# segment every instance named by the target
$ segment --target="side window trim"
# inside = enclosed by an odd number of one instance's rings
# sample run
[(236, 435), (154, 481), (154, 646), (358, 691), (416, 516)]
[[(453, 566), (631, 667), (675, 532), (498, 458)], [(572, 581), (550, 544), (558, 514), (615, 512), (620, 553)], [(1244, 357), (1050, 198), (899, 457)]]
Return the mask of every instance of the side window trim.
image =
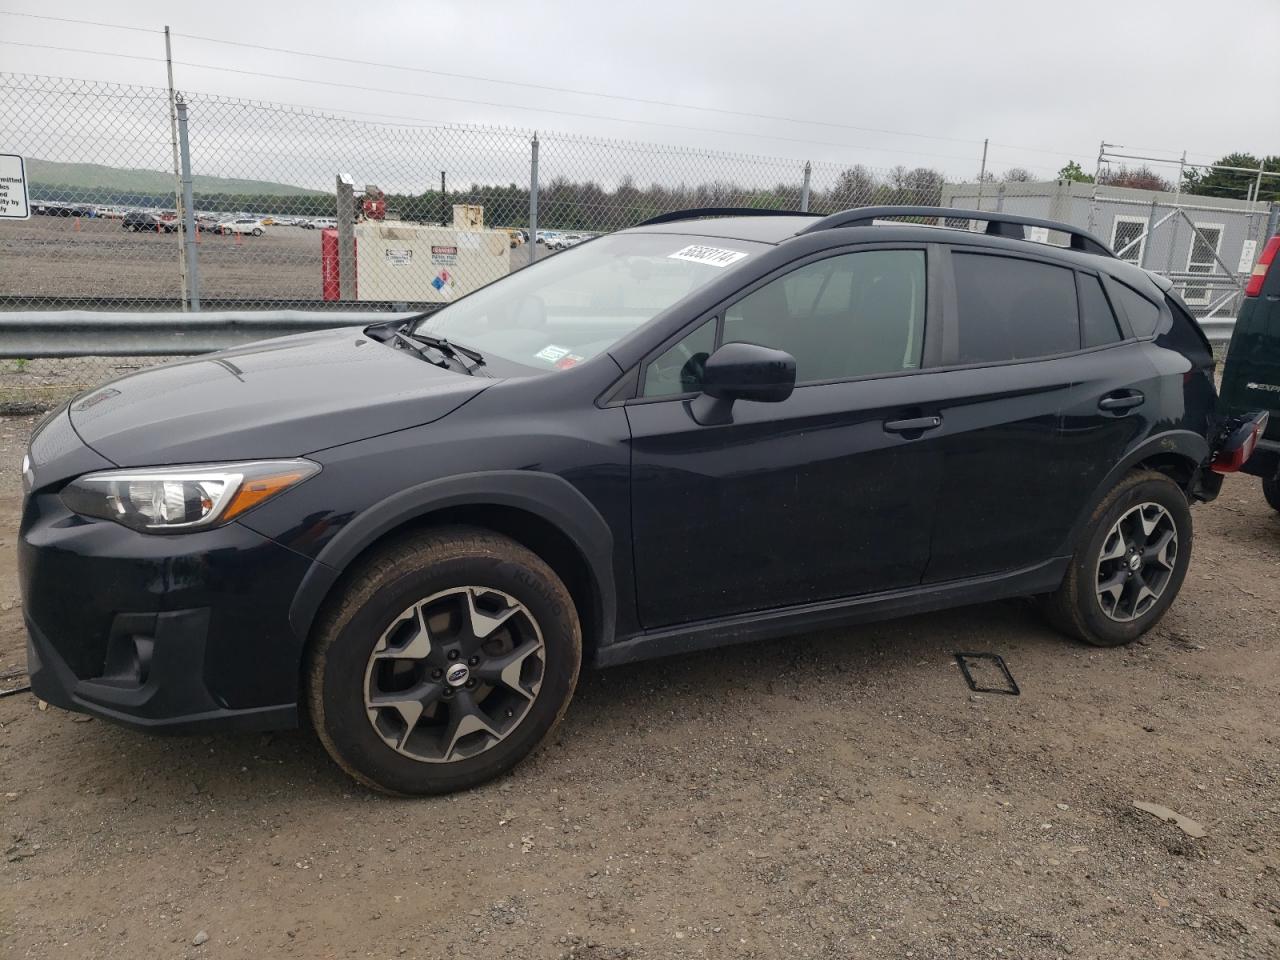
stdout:
[(716, 349), (723, 344), (724, 314), (736, 304), (767, 284), (811, 263), (843, 255), (867, 251), (890, 250), (919, 250), (925, 253), (926, 299), (921, 361), (919, 368), (860, 377), (797, 384), (796, 389), (852, 381), (912, 375), (930, 371), (941, 363), (942, 350), (939, 335), (942, 324), (941, 315), (942, 310), (937, 263), (943, 254), (941, 245), (934, 243), (863, 242), (827, 248), (785, 263), (730, 295), (645, 353), (638, 363), (634, 375), (629, 370), (616, 384), (631, 379), (631, 389), (624, 394), (615, 387), (609, 394), (609, 403), (649, 403), (688, 399), (698, 394), (687, 393), (650, 397), (643, 396), (645, 375), (650, 364), (678, 342), (691, 334), (709, 320), (716, 321)]

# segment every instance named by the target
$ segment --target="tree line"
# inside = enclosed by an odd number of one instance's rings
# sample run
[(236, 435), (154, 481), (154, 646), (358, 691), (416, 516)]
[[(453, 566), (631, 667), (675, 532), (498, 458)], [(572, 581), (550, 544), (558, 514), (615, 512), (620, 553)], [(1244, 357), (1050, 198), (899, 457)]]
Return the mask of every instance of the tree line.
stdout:
[[(740, 207), (794, 211), (800, 207), (801, 184), (779, 182), (770, 187), (748, 187), (727, 179), (690, 185), (638, 184), (629, 176), (611, 188), (594, 181), (557, 177), (539, 188), (539, 227), (551, 230), (602, 232), (619, 229), (664, 212), (701, 207)], [(857, 164), (841, 171), (833, 182), (812, 185), (808, 210), (823, 213), (863, 205), (939, 205), (946, 177), (934, 168), (898, 166), (884, 173)], [(404, 221), (451, 223), (453, 204), (483, 205), (488, 226), (528, 227), (530, 188), (519, 184), (472, 184), (467, 187), (416, 193), (394, 192), (385, 195), (388, 213)], [(196, 193), (193, 198), (198, 212), (328, 218), (336, 216), (334, 194), (297, 195)], [(136, 193), (52, 184), (31, 186), (31, 200), (171, 209), (175, 199), (168, 193)], [(1240, 199), (1248, 197), (1257, 174), (1187, 167), (1182, 182), (1183, 193)], [(1101, 184), (1173, 192), (1176, 185), (1147, 166), (1105, 168), (1098, 180)], [(1223, 157), (1217, 165), (1256, 169), (1261, 161), (1268, 171), (1280, 172), (1280, 156), (1269, 156), (1262, 161), (1250, 154), (1237, 152)], [(1032, 182), (1037, 179), (1025, 168), (1011, 167), (1000, 176), (987, 172), (987, 181)], [(1057, 178), (1091, 183), (1095, 178), (1071, 160), (1058, 173)], [(1280, 177), (1263, 177), (1259, 200), (1280, 202)], [(356, 194), (357, 211), (363, 196)]]

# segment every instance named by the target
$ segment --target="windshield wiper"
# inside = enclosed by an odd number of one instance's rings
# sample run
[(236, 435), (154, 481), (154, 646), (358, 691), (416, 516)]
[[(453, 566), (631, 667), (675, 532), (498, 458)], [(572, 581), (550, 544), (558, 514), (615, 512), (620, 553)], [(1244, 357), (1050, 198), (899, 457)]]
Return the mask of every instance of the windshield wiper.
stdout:
[[(425, 360), (439, 366), (458, 369), (473, 376), (477, 369), (486, 362), (482, 354), (474, 349), (460, 346), (443, 338), (414, 333), (408, 333), (397, 329), (394, 333), (396, 340), (420, 355)], [(437, 361), (427, 354), (428, 349), (433, 350), (440, 355), (441, 359)]]
[(461, 346), (446, 339), (416, 332), (406, 332), (402, 328), (396, 332), (397, 338), (412, 345), (432, 348), (462, 366), (469, 374), (486, 363), (483, 354), (473, 348)]

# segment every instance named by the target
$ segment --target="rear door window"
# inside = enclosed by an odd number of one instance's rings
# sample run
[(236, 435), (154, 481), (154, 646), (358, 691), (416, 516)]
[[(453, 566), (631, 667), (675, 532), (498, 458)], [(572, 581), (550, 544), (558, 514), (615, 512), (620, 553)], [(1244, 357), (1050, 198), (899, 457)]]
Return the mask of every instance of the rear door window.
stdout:
[(958, 362), (965, 364), (1006, 362), (1054, 355), (1078, 350), (1081, 343), (1075, 279), (1073, 270), (1040, 262), (1012, 257), (954, 252), (953, 257), (959, 323)]

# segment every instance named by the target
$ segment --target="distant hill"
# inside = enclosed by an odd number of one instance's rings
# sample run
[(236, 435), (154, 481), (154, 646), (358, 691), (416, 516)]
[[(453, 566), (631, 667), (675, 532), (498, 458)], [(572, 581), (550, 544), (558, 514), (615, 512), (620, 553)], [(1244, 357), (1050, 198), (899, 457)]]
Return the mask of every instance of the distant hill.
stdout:
[[(171, 196), (174, 190), (174, 175), (170, 172), (133, 168), (120, 168), (88, 163), (66, 163), (30, 158), (26, 160), (26, 172), (29, 183), (34, 187), (45, 185), (91, 192), (104, 191), (136, 195), (167, 194)], [(193, 175), (193, 191), (197, 194), (234, 194), (242, 196), (324, 196), (323, 192), (275, 182), (200, 175)]]

